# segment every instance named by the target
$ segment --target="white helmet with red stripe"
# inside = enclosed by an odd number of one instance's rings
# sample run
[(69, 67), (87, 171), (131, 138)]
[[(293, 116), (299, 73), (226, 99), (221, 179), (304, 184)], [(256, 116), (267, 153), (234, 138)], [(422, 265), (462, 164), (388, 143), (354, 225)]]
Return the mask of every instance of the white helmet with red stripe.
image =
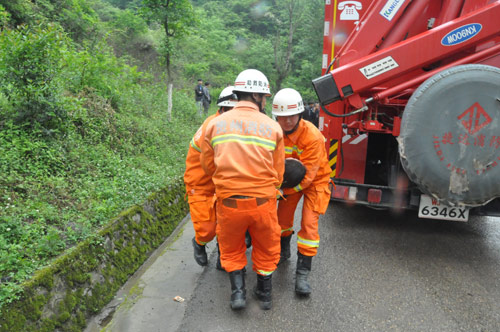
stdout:
[(272, 110), (272, 114), (276, 116), (289, 116), (298, 114), (304, 112), (304, 106), (302, 98), (299, 92), (293, 89), (289, 88), (285, 88), (277, 92), (273, 100)]
[(219, 97), (217, 101), (217, 106), (224, 107), (232, 107), (236, 106), (238, 100), (237, 96), (233, 93), (234, 87), (232, 86), (228, 86), (222, 90)]
[(259, 93), (264, 94), (267, 96), (271, 96), (270, 91), (269, 82), (267, 78), (263, 73), (258, 70), (254, 69), (246, 69), (239, 74), (236, 78), (233, 91), (237, 91), (251, 93)]

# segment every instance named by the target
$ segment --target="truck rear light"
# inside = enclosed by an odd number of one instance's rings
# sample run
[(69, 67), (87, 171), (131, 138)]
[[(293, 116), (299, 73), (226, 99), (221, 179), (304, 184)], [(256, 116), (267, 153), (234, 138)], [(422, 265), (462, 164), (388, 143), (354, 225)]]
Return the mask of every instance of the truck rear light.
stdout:
[(349, 200), (354, 201), (356, 200), (357, 192), (358, 191), (357, 187), (349, 187), (348, 198)]
[(345, 200), (347, 199), (348, 191), (349, 187), (338, 185), (336, 185), (332, 190), (332, 195), (331, 193), (332, 198), (340, 199)]
[(381, 201), (382, 194), (382, 190), (378, 189), (370, 189), (368, 190), (367, 201), (370, 203), (380, 203)]

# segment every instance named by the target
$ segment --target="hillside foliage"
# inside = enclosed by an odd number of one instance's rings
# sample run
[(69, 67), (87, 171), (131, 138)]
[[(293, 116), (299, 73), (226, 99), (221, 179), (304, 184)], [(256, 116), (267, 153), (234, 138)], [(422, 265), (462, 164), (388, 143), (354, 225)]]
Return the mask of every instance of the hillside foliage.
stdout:
[[(265, 73), (273, 86), (279, 79), (281, 87), (297, 88), (306, 100), (315, 98), (310, 81), (321, 74), (321, 50), (323, 23), (323, 0), (192, 0), (193, 16), (188, 20), (179, 20), (181, 36), (165, 43), (165, 29), (145, 6), (157, 1), (127, 0), (0, 0), (0, 303), (0, 308), (16, 298), (22, 282), (61, 253), (90, 236), (123, 209), (144, 200), (148, 194), (166, 186), (173, 178), (182, 175), (189, 140), (203, 120), (196, 115), (193, 90), (196, 80), (200, 78), (211, 83), (213, 100), (245, 68), (256, 68)], [(303, 9), (293, 17), (296, 26), (291, 46), (287, 21), (292, 17), (288, 9), (293, 2)], [(172, 119), (166, 117), (167, 102), (166, 81), (174, 82)], [(290, 65), (285, 77), (280, 77), (277, 60), (282, 58), (290, 47)], [(166, 69), (166, 53), (171, 61), (170, 77)], [(215, 112), (216, 106), (212, 104), (211, 113)]]

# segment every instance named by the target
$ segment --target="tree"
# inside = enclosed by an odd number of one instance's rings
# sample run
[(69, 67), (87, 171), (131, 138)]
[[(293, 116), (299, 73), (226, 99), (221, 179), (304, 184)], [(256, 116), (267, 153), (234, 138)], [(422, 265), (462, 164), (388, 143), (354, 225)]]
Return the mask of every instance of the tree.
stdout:
[(171, 113), (172, 105), (171, 98), (173, 86), (173, 82), (171, 70), (171, 58), (174, 51), (173, 47), (175, 39), (179, 39), (189, 34), (189, 29), (195, 22), (195, 17), (193, 8), (189, 0), (142, 0), (143, 7), (142, 12), (149, 18), (161, 24), (165, 33), (162, 51), (166, 67), (167, 73), (168, 101), (168, 109), (167, 111), (169, 120), (171, 120)]
[(308, 0), (304, 12), (304, 16), (294, 35), (294, 45), (293, 54), (290, 62), (291, 69), (287, 78), (284, 82), (287, 86), (294, 88), (300, 92), (304, 100), (315, 100), (317, 97), (312, 85), (311, 81), (321, 75), (322, 69), (323, 37), (324, 21), (324, 10), (325, 4), (324, 0)]
[(0, 7), (0, 31), (5, 27), (7, 27), (9, 22), (10, 14), (10, 12), (9, 14), (1, 4)]
[[(61, 74), (65, 64), (64, 56), (70, 48), (70, 42), (60, 27), (54, 24), (45, 25), (41, 24), (33, 26), (24, 25), (15, 30), (6, 30), (0, 34), (0, 78), (2, 84), (0, 91), (11, 99), (15, 114), (14, 119), (16, 123), (22, 125), (31, 130), (40, 129), (47, 134), (51, 134), (55, 131), (63, 129), (64, 121), (67, 117), (66, 110), (63, 106), (64, 99), (62, 95), (63, 83), (61, 79)], [(1, 114), (2, 118), (7, 114)]]
[(287, 77), (291, 69), (291, 59), (293, 54), (294, 42), (294, 34), (298, 26), (302, 24), (304, 16), (305, 0), (276, 0), (274, 4), (275, 11), (278, 15), (274, 15), (269, 12), (267, 15), (273, 18), (277, 26), (277, 27), (273, 44), (275, 67), (277, 73), (277, 77), (275, 83), (276, 91), (279, 91), (283, 82)]

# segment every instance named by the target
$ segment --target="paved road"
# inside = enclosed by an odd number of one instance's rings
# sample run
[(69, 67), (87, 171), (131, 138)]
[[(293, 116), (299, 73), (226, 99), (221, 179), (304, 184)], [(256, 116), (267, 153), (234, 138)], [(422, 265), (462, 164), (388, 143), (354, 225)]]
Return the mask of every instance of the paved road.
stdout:
[[(333, 204), (320, 220), (321, 245), (317, 256), (313, 260), (313, 271), (310, 279), (314, 293), (307, 299), (296, 298), (293, 290), (296, 254), (273, 274), (273, 309), (262, 312), (250, 294), (256, 279), (252, 271), (247, 276), (248, 304), (243, 312), (232, 312), (229, 306), (230, 289), (228, 275), (214, 268), (215, 252), (213, 250), (210, 263), (206, 268), (197, 267), (193, 260), (190, 240), (193, 235), (191, 224), (187, 221), (176, 239), (168, 241), (155, 257), (131, 281), (111, 305), (116, 305), (126, 299), (116, 312), (104, 331), (173, 331), (222, 331), (454, 331), (500, 331), (500, 218), (472, 217), (468, 223), (448, 222), (419, 219), (412, 213), (395, 215), (390, 212)], [(175, 295), (183, 296), (187, 301), (179, 303), (172, 300)], [(98, 331), (95, 325), (87, 332)], [(246, 268), (251, 271), (251, 262)]]

